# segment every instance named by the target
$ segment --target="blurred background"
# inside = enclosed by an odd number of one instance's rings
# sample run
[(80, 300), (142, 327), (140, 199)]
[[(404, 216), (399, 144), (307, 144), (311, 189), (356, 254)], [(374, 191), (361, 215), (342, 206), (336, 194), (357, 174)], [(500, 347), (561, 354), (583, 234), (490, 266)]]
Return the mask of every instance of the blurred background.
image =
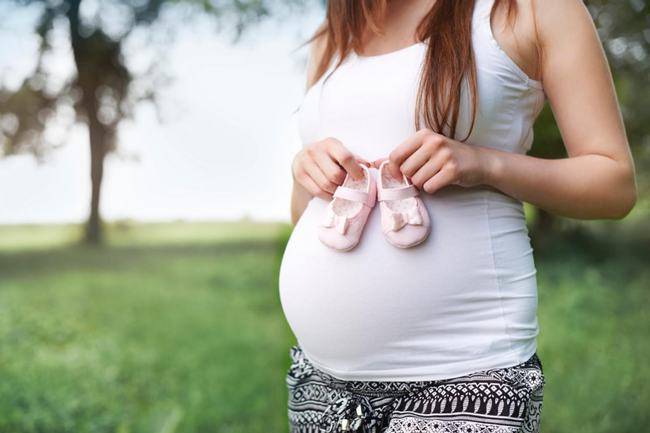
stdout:
[[(323, 17), (323, 2), (293, 0), (1, 0), (0, 15), (0, 432), (246, 432), (286, 432), (284, 375), (293, 338), (283, 318), (277, 293), (277, 271), (289, 234), (290, 162), (299, 145), (292, 115), (301, 102), (305, 84), (306, 41)], [(540, 354), (547, 378), (542, 433), (637, 433), (650, 430), (650, 349), (647, 336), (650, 331), (650, 152), (650, 6), (646, 0), (587, 1), (610, 59), (638, 171), (640, 199), (635, 211), (622, 222), (580, 222), (558, 218), (528, 206), (526, 211), (536, 255), (539, 282)], [(564, 157), (562, 140), (547, 108), (537, 125), (533, 154), (550, 158)]]

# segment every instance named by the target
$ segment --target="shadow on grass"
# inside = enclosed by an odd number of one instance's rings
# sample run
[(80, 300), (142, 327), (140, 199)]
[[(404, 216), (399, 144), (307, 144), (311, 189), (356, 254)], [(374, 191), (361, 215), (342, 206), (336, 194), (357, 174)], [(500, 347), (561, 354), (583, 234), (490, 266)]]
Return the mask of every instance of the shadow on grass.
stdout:
[(176, 236), (172, 242), (141, 245), (108, 245), (98, 248), (76, 245), (55, 248), (0, 252), (0, 373), (3, 379), (0, 389), (0, 432), (92, 433), (169, 431), (163, 428), (173, 416), (177, 432), (224, 433), (261, 433), (285, 431), (286, 421), (284, 378), (291, 338), (283, 317), (277, 293), (277, 267), (285, 241), (269, 236), (248, 240), (198, 238), (194, 241)]
[(73, 245), (43, 250), (14, 252), (0, 252), (0, 273), (7, 277), (31, 276), (37, 274), (59, 273), (73, 270), (96, 271), (106, 270), (123, 271), (139, 267), (156, 267), (162, 260), (187, 259), (202, 257), (220, 258), (226, 256), (237, 256), (249, 254), (258, 254), (266, 256), (274, 253), (280, 261), (286, 238), (275, 240), (218, 241), (202, 244), (191, 243), (126, 246), (110, 246), (97, 247), (82, 245)]

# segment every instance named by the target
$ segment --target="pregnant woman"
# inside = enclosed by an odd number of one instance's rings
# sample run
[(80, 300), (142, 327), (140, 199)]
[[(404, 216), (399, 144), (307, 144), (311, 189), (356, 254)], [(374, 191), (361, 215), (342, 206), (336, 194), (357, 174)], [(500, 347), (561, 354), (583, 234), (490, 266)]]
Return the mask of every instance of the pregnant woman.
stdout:
[[(586, 219), (624, 217), (636, 201), (634, 170), (609, 69), (588, 11), (580, 0), (329, 0), (326, 21), (313, 37), (307, 92), (298, 114), (303, 148), (294, 158), (292, 212), (296, 225), (285, 252), (280, 275), (280, 295), (285, 314), (299, 345), (292, 349), (292, 365), (287, 376), (291, 432), (489, 433), (538, 432), (544, 377), (536, 352), (537, 320), (536, 270), (522, 206), (523, 200), (562, 216)], [(533, 143), (533, 123), (548, 98), (561, 131), (568, 155), (565, 159), (547, 160), (525, 155)]]

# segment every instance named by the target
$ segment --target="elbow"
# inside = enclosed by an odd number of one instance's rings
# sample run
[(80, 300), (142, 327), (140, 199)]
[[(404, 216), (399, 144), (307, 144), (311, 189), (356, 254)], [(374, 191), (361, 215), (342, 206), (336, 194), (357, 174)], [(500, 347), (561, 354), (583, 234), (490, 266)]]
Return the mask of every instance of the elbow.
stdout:
[(634, 188), (619, 199), (619, 203), (614, 208), (612, 214), (610, 218), (616, 220), (620, 220), (626, 217), (632, 211), (636, 204), (637, 200), (637, 195), (636, 188)]
[(617, 196), (614, 204), (610, 209), (610, 213), (609, 218), (615, 220), (620, 220), (628, 216), (637, 203), (638, 197), (637, 189), (633, 168), (626, 174), (622, 187), (617, 190)]

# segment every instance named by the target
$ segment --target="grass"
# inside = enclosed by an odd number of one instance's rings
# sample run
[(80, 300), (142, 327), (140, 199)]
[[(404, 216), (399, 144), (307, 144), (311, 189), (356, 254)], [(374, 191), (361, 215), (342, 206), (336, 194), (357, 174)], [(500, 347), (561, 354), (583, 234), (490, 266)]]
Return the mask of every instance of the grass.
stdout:
[(539, 317), (541, 328), (539, 351), (546, 368), (547, 382), (542, 432), (591, 433), (637, 433), (650, 431), (650, 375), (648, 334), (650, 330), (650, 269), (647, 261), (650, 250), (647, 241), (638, 239), (622, 243), (609, 240), (596, 242), (585, 239), (568, 239), (537, 256), (537, 266), (539, 273)]
[[(276, 283), (279, 252), (276, 240), (278, 227), (204, 225), (199, 226), (137, 227), (130, 247), (121, 242), (126, 233), (112, 232), (110, 247), (101, 250), (72, 245), (45, 249), (6, 247), (0, 257), (0, 432), (264, 432), (285, 430), (284, 374), (287, 363), (286, 354), (291, 338), (280, 311)], [(257, 239), (247, 235), (262, 231)]]
[[(111, 226), (106, 248), (90, 248), (76, 245), (77, 226), (0, 227), (0, 432), (94, 433), (113, 432), (273, 433), (286, 431), (284, 375), (293, 338), (283, 318), (277, 294), (277, 271), (288, 228), (278, 224), (223, 223), (124, 225)], [(547, 378), (542, 432), (547, 433), (637, 433), (648, 431), (650, 399), (649, 333), (650, 279), (645, 246), (629, 240), (624, 244), (583, 241), (565, 240), (537, 257), (540, 291), (540, 353)]]

